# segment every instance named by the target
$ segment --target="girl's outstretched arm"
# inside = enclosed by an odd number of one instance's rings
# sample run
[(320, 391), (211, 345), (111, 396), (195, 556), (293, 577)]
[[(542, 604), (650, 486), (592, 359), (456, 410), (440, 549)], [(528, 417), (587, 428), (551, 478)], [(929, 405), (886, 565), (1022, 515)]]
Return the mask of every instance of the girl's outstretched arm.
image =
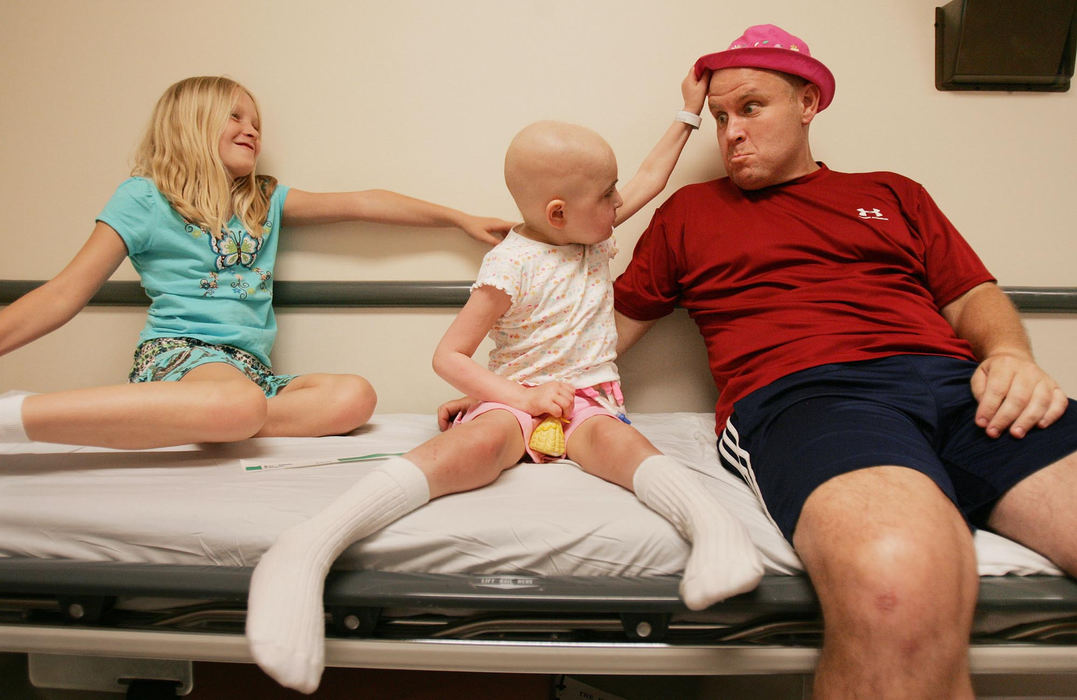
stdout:
[(559, 382), (552, 382), (533, 387), (525, 386), (500, 376), (479, 365), (473, 358), (478, 346), (497, 320), (508, 310), (511, 300), (505, 292), (490, 286), (480, 286), (472, 292), (468, 301), (452, 323), (435, 350), (433, 364), (435, 372), (457, 389), (477, 399), (504, 403), (534, 415), (550, 414), (557, 417), (570, 410), (575, 390), (570, 385)]
[[(617, 211), (616, 226), (628, 219), (664, 189), (686, 143), (694, 128), (682, 121), (674, 121), (642, 163), (632, 179), (619, 188), (624, 203)], [(697, 115), (701, 112), (709, 83), (710, 73), (706, 71), (700, 79), (696, 79), (693, 67), (680, 85), (684, 102), (683, 110)]]
[(282, 222), (286, 224), (306, 224), (357, 221), (428, 227), (457, 227), (473, 238), (490, 245), (496, 245), (514, 224), (497, 218), (478, 217), (447, 207), (386, 190), (372, 190), (336, 193), (313, 193), (292, 188), (288, 191), (282, 214)]
[(112, 274), (127, 255), (126, 247), (119, 235), (108, 225), (98, 221), (88, 240), (67, 266), (50, 281), (24, 295), (0, 311), (0, 356), (35, 340), (61, 326), (77, 314)]

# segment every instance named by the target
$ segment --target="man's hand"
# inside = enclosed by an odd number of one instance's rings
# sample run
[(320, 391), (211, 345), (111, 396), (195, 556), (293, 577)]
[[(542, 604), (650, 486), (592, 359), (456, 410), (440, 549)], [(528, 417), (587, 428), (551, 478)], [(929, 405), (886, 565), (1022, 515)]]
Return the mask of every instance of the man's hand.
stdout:
[(985, 282), (972, 288), (942, 308), (941, 312), (958, 336), (967, 340), (978, 358), (983, 358), (971, 381), (971, 390), (978, 403), (975, 421), (991, 437), (997, 437), (1008, 430), (1013, 437), (1022, 438), (1034, 427), (1045, 428), (1058, 419), (1066, 410), (1069, 401), (1055, 381), (1034, 362), (1028, 338), (1014, 305), (994, 282)]
[(1029, 357), (1020, 354), (1000, 353), (986, 358), (977, 369), (971, 381), (972, 393), (979, 403), (975, 419), (977, 425), (983, 428), (990, 437), (997, 437), (1008, 429), (1013, 438), (1023, 438), (1033, 427), (1046, 428), (1064, 413), (1068, 405), (1068, 399), (1058, 384)]

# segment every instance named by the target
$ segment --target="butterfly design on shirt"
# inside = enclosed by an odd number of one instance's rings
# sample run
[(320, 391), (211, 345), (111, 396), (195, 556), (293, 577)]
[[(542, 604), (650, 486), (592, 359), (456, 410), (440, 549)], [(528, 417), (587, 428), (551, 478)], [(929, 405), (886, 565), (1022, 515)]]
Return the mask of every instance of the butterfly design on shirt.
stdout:
[(263, 244), (263, 239), (254, 237), (245, 231), (226, 230), (220, 237), (209, 237), (210, 248), (217, 255), (215, 265), (217, 270), (224, 270), (239, 265), (250, 269), (256, 261), (258, 252)]

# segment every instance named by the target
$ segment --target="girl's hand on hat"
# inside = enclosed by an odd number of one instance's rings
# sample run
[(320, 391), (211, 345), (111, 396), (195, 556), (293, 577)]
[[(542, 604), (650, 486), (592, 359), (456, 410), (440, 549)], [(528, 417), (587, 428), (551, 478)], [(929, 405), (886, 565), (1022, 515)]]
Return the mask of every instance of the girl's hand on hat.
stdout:
[(682, 96), (684, 100), (684, 110), (696, 114), (700, 114), (705, 101), (709, 84), (710, 75), (710, 71), (704, 71), (701, 77), (696, 79), (694, 68), (688, 72), (681, 85)]

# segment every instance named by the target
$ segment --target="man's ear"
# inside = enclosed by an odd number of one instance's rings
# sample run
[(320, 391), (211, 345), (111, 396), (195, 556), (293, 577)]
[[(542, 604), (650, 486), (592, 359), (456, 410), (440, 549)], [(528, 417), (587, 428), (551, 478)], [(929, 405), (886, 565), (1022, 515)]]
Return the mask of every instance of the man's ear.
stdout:
[(546, 220), (549, 225), (556, 229), (563, 229), (565, 225), (565, 201), (560, 199), (554, 199), (547, 203), (545, 210)]
[(802, 111), (801, 122), (805, 125), (810, 124), (814, 117), (818, 113), (818, 109), (821, 99), (821, 92), (818, 86), (813, 83), (806, 83), (800, 94), (800, 104)]

